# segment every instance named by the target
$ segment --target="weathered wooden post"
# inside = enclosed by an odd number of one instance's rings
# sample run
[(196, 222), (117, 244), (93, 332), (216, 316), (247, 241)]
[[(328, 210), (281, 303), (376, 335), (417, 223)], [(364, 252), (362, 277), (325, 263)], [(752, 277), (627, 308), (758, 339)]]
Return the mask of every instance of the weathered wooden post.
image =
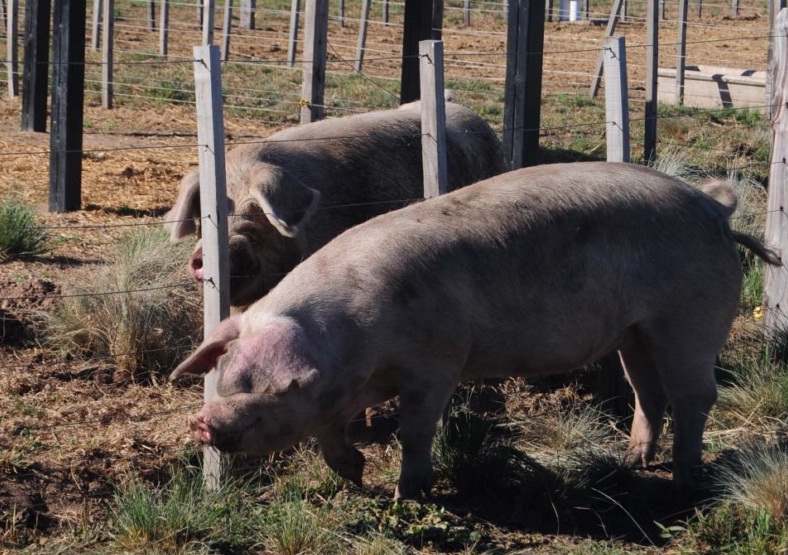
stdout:
[(503, 139), (504, 151), (511, 169), (515, 169), (535, 163), (538, 155), (539, 144), (540, 110), (545, 8), (543, 0), (521, 0), (508, 2), (508, 26)]
[(81, 182), (84, 99), (84, 80), (86, 8), (85, 0), (55, 0), (53, 11), (53, 66), (50, 144), (50, 169), (49, 210), (53, 212), (63, 212), (77, 210), (81, 208)]
[(224, 13), (223, 28), (221, 51), (221, 59), (223, 62), (227, 62), (229, 58), (230, 39), (232, 27), (232, 0), (225, 0)]
[(684, 99), (685, 74), (686, 52), (687, 14), (689, 0), (679, 0), (679, 10), (680, 8), (679, 18), (678, 57), (677, 57), (675, 90), (676, 100), (679, 106), (683, 105)]
[[(198, 130), (201, 220), (204, 279), (204, 336), (208, 335), (223, 319), (229, 316), (229, 268), (225, 155), (220, 52), (216, 45), (194, 47), (195, 90)], [(225, 465), (224, 458), (214, 446), (204, 446), (203, 478), (208, 488), (217, 490)], [(213, 370), (204, 378), (204, 399), (207, 403), (216, 394), (217, 372)]]
[(48, 84), (50, 21), (50, 13), (51, 5), (50, 0), (27, 0), (25, 4), (25, 33), (24, 37), (22, 107), (21, 130), (25, 131), (46, 132)]
[(18, 72), (19, 68), (18, 57), (18, 26), (19, 0), (8, 0), (6, 21), (7, 23), (7, 33), (6, 37), (7, 51), (7, 58), (6, 62), (8, 73), (8, 93), (10, 98), (16, 98), (19, 94), (19, 77)]
[(646, 76), (644, 151), (644, 161), (648, 163), (656, 158), (658, 105), (658, 70), (659, 64), (658, 31), (659, 21), (657, 5), (657, 0), (647, 0)]
[[(788, 9), (783, 8), (775, 19), (772, 35), (773, 46), (770, 73), (772, 82), (770, 103), (771, 119), (771, 154), (765, 235), (765, 244), (775, 250), (785, 264), (788, 258), (785, 254), (788, 250), (788, 109), (786, 105), (788, 101)], [(764, 288), (764, 302), (765, 312), (764, 327), (766, 334), (770, 337), (788, 332), (788, 268), (765, 265)]]
[(92, 28), (91, 37), (91, 48), (94, 52), (98, 50), (100, 42), (101, 24), (103, 6), (102, 5), (102, 0), (93, 0)]
[(169, 24), (169, 16), (170, 0), (161, 0), (160, 20), (159, 45), (160, 55), (164, 57), (168, 57), (168, 46)]
[(106, 109), (111, 109), (113, 105), (113, 70), (114, 48), (114, 0), (103, 0), (102, 54), (102, 106)]
[(607, 162), (630, 162), (630, 141), (628, 95), (625, 40), (623, 36), (607, 38), (603, 46), (605, 65), (604, 63), (605, 86)]
[(298, 33), (300, 6), (300, 0), (292, 0), (291, 4), (290, 25), (289, 30), (288, 53), (288, 63), (289, 67), (293, 67), (295, 62), (296, 49)]
[[(603, 70), (604, 58), (603, 53), (600, 52), (593, 75), (589, 93), (589, 97), (592, 99), (596, 98), (601, 82), (601, 78)], [(613, 36), (622, 6), (624, 0), (614, 0), (610, 15), (604, 35), (605, 39)]]
[(404, 104), (420, 98), (419, 82), (420, 76), (419, 51), (419, 43), (423, 40), (440, 40), (441, 36), (443, 7), (443, 0), (405, 0), (402, 58), (400, 102)]
[(420, 68), (422, 123), (422, 155), (424, 179), (424, 197), (428, 198), (446, 193), (448, 189), (446, 142), (443, 60), (443, 45), (441, 41), (428, 40), (420, 42)]
[(321, 119), (325, 116), (324, 99), (327, 46), (328, 8), (328, 0), (307, 0), (305, 10), (304, 51), (301, 119), (301, 123), (307, 123)]
[(213, 45), (215, 16), (215, 0), (202, 0), (202, 10), (201, 14), (202, 30), (202, 46)]
[(241, 0), (240, 5), (240, 27), (243, 29), (254, 30), (256, 23), (256, 0)]
[(362, 69), (365, 45), (367, 34), (370, 13), (371, 1), (369, 0), (362, 0), (362, 4), (360, 20), (359, 33), (357, 45), (357, 51), (354, 69), (359, 73)]

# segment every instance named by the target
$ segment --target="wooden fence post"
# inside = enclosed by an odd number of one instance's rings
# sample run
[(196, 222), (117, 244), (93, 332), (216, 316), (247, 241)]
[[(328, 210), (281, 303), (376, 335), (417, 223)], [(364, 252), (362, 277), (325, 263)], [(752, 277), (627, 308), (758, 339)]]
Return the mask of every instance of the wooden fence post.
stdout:
[[(788, 262), (788, 256), (783, 256), (788, 246), (788, 149), (788, 108), (785, 103), (788, 99), (788, 9), (783, 8), (775, 19), (772, 34), (773, 47), (770, 74), (772, 81), (770, 104), (771, 108), (771, 161), (769, 179), (765, 241), (766, 245), (775, 250), (783, 262)], [(764, 328), (768, 337), (788, 331), (788, 268), (765, 265), (764, 288), (764, 301), (765, 313)]]
[(345, 0), (339, 0), (338, 5), (338, 18), (340, 26), (340, 27), (344, 27), (345, 25)]
[(168, 41), (170, 0), (161, 0), (160, 21), (160, 26), (159, 45), (160, 55), (164, 57), (168, 57)]
[(224, 62), (228, 61), (229, 55), (230, 40), (232, 27), (232, 4), (233, 0), (225, 0), (224, 13), (223, 30), (221, 50), (221, 60)]
[(98, 50), (100, 42), (101, 26), (102, 12), (103, 8), (102, 4), (102, 0), (93, 0), (92, 30), (91, 37), (91, 48), (94, 52)]
[(147, 15), (148, 27), (151, 32), (155, 32), (156, 28), (155, 4), (153, 0), (147, 0)]
[[(218, 46), (194, 47), (195, 92), (198, 129), (201, 219), (204, 278), (204, 336), (208, 335), (223, 319), (229, 316), (229, 267), (225, 155), (220, 52)], [(203, 478), (208, 488), (218, 489), (225, 463), (224, 458), (214, 446), (204, 446)], [(204, 399), (207, 403), (216, 393), (217, 372), (212, 370), (206, 376), (204, 382)]]
[(363, 62), (364, 52), (370, 14), (371, 0), (362, 0), (362, 6), (361, 11), (359, 33), (357, 45), (357, 51), (354, 70), (361, 73)]
[(113, 70), (114, 48), (114, 0), (103, 0), (102, 54), (102, 106), (106, 109), (111, 109), (113, 106)]
[(215, 0), (202, 0), (202, 13), (201, 17), (202, 25), (202, 45), (207, 46), (213, 44), (215, 13)]
[(422, 155), (424, 179), (424, 197), (429, 198), (446, 193), (448, 189), (445, 116), (443, 46), (442, 41), (427, 40), (419, 42), (422, 130)]
[(307, 0), (305, 8), (304, 50), (301, 123), (307, 123), (321, 119), (325, 116), (324, 101), (327, 48), (328, 6), (328, 0)]
[(679, 0), (679, 22), (678, 53), (676, 69), (676, 89), (675, 87), (676, 102), (679, 106), (683, 105), (684, 99), (685, 72), (686, 54), (687, 18), (688, 5), (689, 0)]
[(22, 108), (21, 130), (25, 131), (46, 132), (49, 59), (50, 18), (51, 0), (27, 0), (25, 4), (25, 41), (23, 59), (24, 68), (23, 73)]
[(77, 210), (81, 208), (81, 181), (85, 72), (84, 68), (85, 56), (86, 7), (85, 0), (55, 0), (53, 11), (53, 65), (50, 143), (50, 166), (49, 211), (54, 212), (63, 212)]
[(630, 140), (626, 54), (625, 40), (624, 36), (606, 38), (604, 48), (604, 58), (606, 122), (607, 162), (630, 162)]
[[(610, 15), (605, 32), (604, 37), (606, 39), (613, 36), (622, 6), (624, 0), (614, 0)], [(600, 87), (604, 61), (603, 53), (600, 53), (596, 64), (596, 68), (593, 75), (589, 93), (589, 98), (594, 99), (596, 96)]]
[(775, 66), (774, 59), (774, 43), (775, 39), (772, 32), (776, 27), (776, 22), (780, 12), (783, 8), (787, 7), (787, 0), (768, 0), (767, 4), (769, 15), (769, 27), (767, 57), (767, 75), (765, 85), (765, 98), (767, 106), (767, 116), (771, 117), (770, 109), (769, 105), (774, 96), (771, 89), (774, 81), (772, 73)]
[(293, 67), (295, 62), (296, 48), (298, 33), (300, 6), (300, 0), (292, 0), (291, 5), (291, 9), (288, 46), (288, 66)]
[(419, 51), (419, 44), (421, 40), (440, 40), (440, 29), (442, 25), (438, 18), (442, 16), (443, 0), (405, 0), (404, 13), (404, 21), (400, 89), (400, 103), (404, 104), (420, 98), (419, 82), (420, 76)]
[(7, 9), (7, 33), (6, 37), (7, 47), (8, 90), (9, 98), (16, 98), (19, 94), (19, 76), (18, 72), (19, 68), (18, 57), (18, 24), (19, 0), (8, 0)]
[(507, 60), (506, 64), (503, 145), (505, 154), (511, 170), (535, 163), (538, 156), (539, 140), (542, 68), (545, 8), (543, 0), (520, 0), (507, 3), (508, 11)]
[(240, 7), (240, 28), (251, 30), (255, 29), (256, 19), (256, 0), (241, 0)]
[(463, 22), (465, 26), (471, 26), (471, 0), (464, 0), (463, 7)]
[(657, 5), (657, 0), (647, 0), (646, 74), (644, 152), (644, 159), (646, 163), (656, 158), (658, 109), (658, 71), (659, 61), (658, 33), (659, 19)]

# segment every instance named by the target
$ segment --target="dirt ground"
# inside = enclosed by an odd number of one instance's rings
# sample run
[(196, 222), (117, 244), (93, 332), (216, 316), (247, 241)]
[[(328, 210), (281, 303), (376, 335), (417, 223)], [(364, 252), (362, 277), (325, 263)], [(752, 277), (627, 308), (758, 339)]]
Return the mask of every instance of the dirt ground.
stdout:
[[(106, 519), (104, 504), (116, 485), (135, 475), (154, 480), (166, 474), (168, 465), (188, 443), (185, 416), (201, 404), (202, 394), (200, 387), (174, 387), (163, 381), (154, 384), (114, 380), (112, 360), (64, 360), (37, 345), (33, 331), (34, 311), (54, 309), (60, 294), (90, 275), (129, 224), (158, 222), (175, 199), (179, 178), (196, 164), (196, 128), (193, 106), (153, 106), (147, 109), (119, 105), (111, 111), (88, 105), (84, 119), (96, 123), (112, 117), (116, 132), (85, 133), (82, 182), (82, 210), (61, 215), (47, 212), (49, 135), (19, 132), (20, 100), (0, 98), (0, 199), (11, 192), (39, 209), (41, 220), (48, 226), (54, 250), (31, 260), (0, 262), (0, 456), (0, 538), (20, 526), (33, 538), (47, 538), (73, 523)], [(765, 60), (764, 40), (753, 41), (752, 50), (731, 47), (725, 38), (742, 25), (749, 34), (766, 27), (759, 14), (745, 10), (739, 19), (717, 17), (712, 28), (691, 31), (709, 41), (709, 59), (727, 60), (741, 67)], [(603, 25), (548, 24), (546, 50), (558, 50), (575, 41), (598, 39), (603, 33)], [(251, 120), (227, 121), (227, 136), (261, 136), (260, 126)], [(455, 34), (447, 50), (479, 50), (484, 36)], [(548, 58), (546, 62), (545, 89), (559, 90), (568, 78)], [(643, 26), (632, 22), (622, 28), (642, 38)], [(355, 31), (348, 29), (346, 40), (353, 39)], [(724, 39), (714, 43), (715, 33)]]

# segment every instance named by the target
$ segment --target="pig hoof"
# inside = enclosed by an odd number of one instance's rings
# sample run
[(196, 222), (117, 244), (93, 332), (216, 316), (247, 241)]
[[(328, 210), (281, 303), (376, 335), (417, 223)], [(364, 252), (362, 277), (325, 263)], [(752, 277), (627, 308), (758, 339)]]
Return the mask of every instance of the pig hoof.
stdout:
[(420, 500), (430, 495), (432, 484), (432, 478), (421, 481), (420, 485), (417, 481), (412, 480), (407, 482), (400, 480), (395, 490), (394, 499), (395, 502), (408, 499), (413, 500)]
[(193, 436), (196, 440), (198, 442), (202, 444), (208, 444), (212, 443), (213, 437), (212, 431), (209, 425), (202, 416), (189, 418), (189, 426)]
[(698, 490), (700, 481), (702, 483), (704, 476), (703, 464), (699, 463), (689, 466), (689, 468), (678, 466), (674, 463), (674, 467), (672, 484), (674, 491), (680, 494), (691, 494)]
[(365, 462), (365, 458), (363, 454), (354, 448), (351, 452), (345, 454), (341, 457), (326, 459), (328, 466), (343, 478), (348, 480), (362, 488), (362, 479)]
[(646, 446), (639, 446), (631, 447), (628, 449), (624, 459), (624, 466), (631, 468), (646, 468), (654, 459), (654, 450)]

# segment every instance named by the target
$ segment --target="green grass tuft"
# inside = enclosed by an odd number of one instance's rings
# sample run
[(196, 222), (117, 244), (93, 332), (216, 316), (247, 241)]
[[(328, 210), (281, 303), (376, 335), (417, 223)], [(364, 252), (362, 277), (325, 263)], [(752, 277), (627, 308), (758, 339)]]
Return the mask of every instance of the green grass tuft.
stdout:
[(47, 250), (47, 241), (48, 235), (46, 231), (38, 221), (32, 209), (16, 199), (10, 198), (0, 203), (0, 262), (14, 258), (20, 258), (29, 257), (41, 254)]

